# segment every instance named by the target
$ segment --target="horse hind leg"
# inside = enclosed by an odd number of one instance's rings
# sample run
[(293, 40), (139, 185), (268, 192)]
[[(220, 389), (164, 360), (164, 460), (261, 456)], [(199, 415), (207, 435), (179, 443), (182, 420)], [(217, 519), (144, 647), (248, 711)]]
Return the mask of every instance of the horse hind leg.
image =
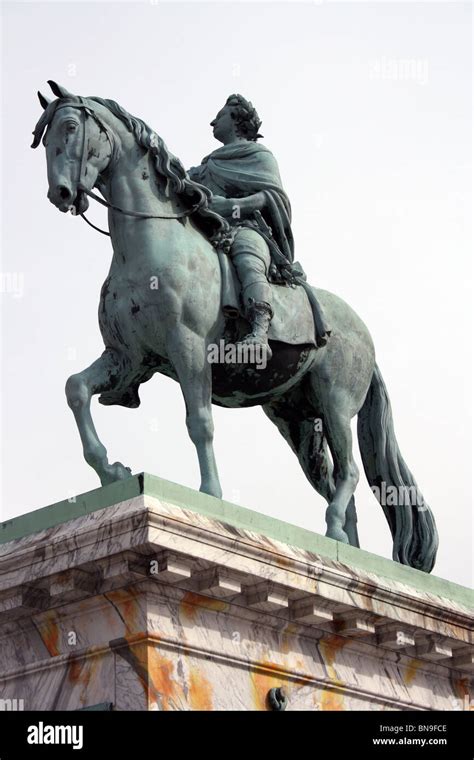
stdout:
[[(318, 427), (314, 432), (312, 439), (308, 437), (308, 452), (304, 455), (313, 465), (310, 470), (311, 476), (306, 475), (315, 488), (326, 500), (329, 505), (334, 497), (336, 488), (334, 480), (333, 464), (330, 455), (325, 435), (319, 428), (322, 419), (318, 418), (312, 423)], [(354, 494), (350, 500), (346, 509), (345, 520), (343, 530), (347, 535), (350, 544), (355, 547), (360, 547), (357, 525), (357, 517)]]
[[(359, 472), (353, 456), (352, 445), (353, 447), (350, 415), (345, 413), (344, 399), (331, 398), (330, 402), (326, 404), (323, 412), (324, 428), (334, 464), (334, 474), (335, 490), (326, 512), (327, 536), (346, 543), (353, 543), (357, 536), (355, 513), (354, 493), (359, 479)], [(354, 545), (358, 545), (358, 540)]]
[(349, 543), (353, 546), (360, 548), (357, 524), (357, 515), (354, 494), (350, 500), (347, 507), (345, 521), (343, 529), (349, 539)]
[(90, 407), (91, 397), (96, 394), (110, 390), (115, 386), (120, 370), (119, 362), (115, 352), (107, 349), (95, 362), (86, 369), (70, 377), (66, 384), (66, 393), (68, 404), (73, 412), (80, 435), (83, 447), (84, 457), (88, 463), (98, 474), (102, 485), (106, 485), (116, 480), (128, 478), (131, 474), (131, 470), (118, 462), (109, 465), (106, 449), (98, 437), (92, 417)]
[[(330, 504), (334, 497), (336, 489), (333, 476), (333, 467), (322, 426), (322, 421), (314, 412), (312, 416), (306, 416), (300, 417), (295, 410), (301, 408), (301, 399), (298, 403), (280, 400), (262, 407), (265, 413), (277, 427), (296, 455), (307, 478), (315, 490)], [(352, 497), (346, 512), (346, 518), (343, 529), (352, 545), (359, 546), (355, 505), (354, 497)]]

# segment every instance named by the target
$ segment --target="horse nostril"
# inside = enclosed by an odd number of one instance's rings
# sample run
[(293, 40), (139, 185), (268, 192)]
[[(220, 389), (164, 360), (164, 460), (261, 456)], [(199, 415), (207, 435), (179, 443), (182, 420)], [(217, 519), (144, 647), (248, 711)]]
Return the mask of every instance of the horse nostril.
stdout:
[(59, 190), (59, 194), (62, 200), (67, 200), (71, 197), (71, 193), (69, 189), (64, 186), (59, 186), (58, 189)]

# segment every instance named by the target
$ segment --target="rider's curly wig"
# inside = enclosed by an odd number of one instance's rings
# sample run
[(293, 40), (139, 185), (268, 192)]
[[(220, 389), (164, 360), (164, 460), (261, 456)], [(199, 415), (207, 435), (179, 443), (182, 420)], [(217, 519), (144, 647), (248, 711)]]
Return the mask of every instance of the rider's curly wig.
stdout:
[(227, 98), (226, 105), (232, 108), (232, 117), (235, 122), (237, 130), (240, 136), (245, 137), (247, 140), (256, 142), (258, 138), (264, 137), (258, 131), (262, 123), (255, 108), (253, 107), (252, 103), (239, 94), (232, 94)]

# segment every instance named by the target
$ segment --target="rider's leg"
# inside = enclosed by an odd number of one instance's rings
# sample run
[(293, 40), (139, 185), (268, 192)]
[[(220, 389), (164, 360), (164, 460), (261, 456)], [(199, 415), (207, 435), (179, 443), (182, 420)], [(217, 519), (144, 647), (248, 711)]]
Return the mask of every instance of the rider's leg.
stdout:
[(254, 230), (247, 228), (241, 228), (235, 238), (230, 254), (241, 284), (242, 299), (247, 317), (252, 325), (252, 331), (241, 342), (247, 344), (260, 345), (265, 352), (267, 359), (271, 358), (272, 353), (268, 343), (267, 333), (273, 314), (271, 302), (271, 288), (268, 282), (267, 275), (270, 262), (270, 253), (266, 241)]

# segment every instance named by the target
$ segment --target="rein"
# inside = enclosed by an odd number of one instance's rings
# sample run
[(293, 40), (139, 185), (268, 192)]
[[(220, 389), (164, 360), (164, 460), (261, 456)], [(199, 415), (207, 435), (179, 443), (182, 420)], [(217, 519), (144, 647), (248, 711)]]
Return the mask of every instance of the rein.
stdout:
[[(192, 215), (201, 205), (201, 203), (196, 204), (191, 208), (175, 214), (166, 215), (158, 214), (150, 214), (143, 212), (126, 210), (103, 199), (91, 191), (87, 190), (84, 186), (83, 179), (85, 176), (87, 161), (86, 147), (87, 129), (87, 117), (90, 116), (94, 119), (102, 131), (104, 131), (111, 146), (112, 154), (114, 150), (114, 140), (110, 129), (97, 115), (92, 109), (84, 103), (76, 104), (68, 103), (57, 107), (55, 113), (62, 108), (69, 107), (83, 109), (84, 113), (84, 121), (83, 142), (78, 186), (78, 190), (85, 193), (88, 196), (107, 208), (132, 217), (144, 219), (160, 219), (177, 220)], [(87, 224), (100, 233), (110, 237), (110, 232), (100, 229), (87, 219), (84, 213), (79, 214), (87, 223)], [(70, 212), (76, 215), (73, 205)]]
[[(199, 208), (200, 204), (195, 204), (192, 208), (176, 214), (168, 215), (158, 215), (135, 211), (128, 211), (106, 201), (99, 196), (92, 192), (87, 190), (79, 184), (77, 188), (102, 205), (108, 208), (119, 212), (125, 215), (144, 219), (148, 219), (152, 218), (157, 219), (179, 219), (190, 215), (196, 211)], [(102, 230), (94, 225), (86, 218), (84, 212), (80, 216), (92, 227), (101, 233), (110, 236), (109, 232)]]

